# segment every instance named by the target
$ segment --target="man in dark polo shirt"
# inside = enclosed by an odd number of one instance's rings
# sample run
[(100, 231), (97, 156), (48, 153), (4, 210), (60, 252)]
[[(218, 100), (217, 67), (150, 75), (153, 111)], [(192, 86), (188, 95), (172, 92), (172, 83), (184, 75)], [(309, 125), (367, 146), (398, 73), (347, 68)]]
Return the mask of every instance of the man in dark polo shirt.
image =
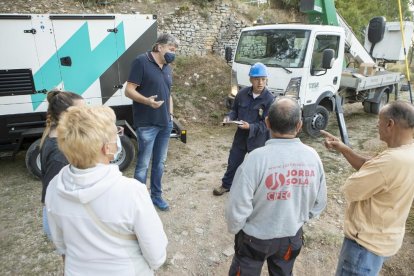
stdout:
[(140, 55), (133, 61), (125, 92), (126, 96), (133, 100), (133, 107), (134, 127), (137, 133), (138, 147), (138, 154), (137, 163), (134, 176), (137, 180), (145, 184), (150, 160), (152, 155), (151, 174), (150, 181), (151, 197), (153, 204), (161, 210), (165, 211), (169, 209), (169, 205), (162, 197), (162, 188), (161, 182), (167, 155), (169, 139), (173, 124), (173, 103), (171, 95), (172, 75), (172, 70), (169, 64), (175, 59), (175, 52), (179, 43), (175, 37), (169, 34), (161, 34), (158, 38), (151, 51)]

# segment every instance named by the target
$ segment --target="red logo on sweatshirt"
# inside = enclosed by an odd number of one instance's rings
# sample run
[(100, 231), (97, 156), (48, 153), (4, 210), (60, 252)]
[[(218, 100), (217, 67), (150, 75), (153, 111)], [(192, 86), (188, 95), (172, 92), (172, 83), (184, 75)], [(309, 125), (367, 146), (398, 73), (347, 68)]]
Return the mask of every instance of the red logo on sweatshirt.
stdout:
[(291, 192), (289, 191), (281, 191), (279, 192), (268, 192), (267, 195), (267, 200), (271, 201), (280, 200), (286, 200), (290, 199), (291, 195)]
[(276, 190), (279, 186), (283, 186), (285, 182), (285, 177), (283, 174), (279, 173), (273, 173), (266, 177), (265, 183), (266, 187), (271, 190)]
[(289, 169), (286, 174), (275, 172), (268, 175), (265, 180), (265, 186), (270, 190), (267, 194), (267, 200), (271, 201), (280, 200), (287, 200), (291, 198), (292, 194), (290, 190), (291, 186), (302, 187), (306, 186), (310, 184), (313, 178), (315, 178), (315, 174), (314, 170), (304, 169)]

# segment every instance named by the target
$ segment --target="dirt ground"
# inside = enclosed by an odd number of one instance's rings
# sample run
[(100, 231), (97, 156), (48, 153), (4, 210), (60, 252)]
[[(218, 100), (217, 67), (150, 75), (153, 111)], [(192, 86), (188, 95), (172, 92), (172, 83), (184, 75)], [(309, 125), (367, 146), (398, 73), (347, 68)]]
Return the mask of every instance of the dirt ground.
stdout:
[[(171, 140), (164, 182), (164, 194), (171, 206), (170, 212), (159, 212), (169, 240), (167, 261), (156, 275), (226, 275), (233, 255), (233, 236), (227, 232), (223, 210), (228, 194), (218, 198), (212, 195), (212, 189), (219, 184), (225, 170), (229, 150), (235, 129), (218, 125), (200, 125), (193, 123), (188, 125), (188, 143), (184, 144), (177, 140)], [(42, 234), (40, 197), (41, 183), (28, 175), (24, 163), (24, 152), (21, 152), (14, 161), (9, 158), (0, 158), (0, 217), (1, 221), (0, 234), (0, 275), (58, 275), (62, 273), (62, 262), (60, 257), (55, 254), (53, 246)], [(305, 227), (305, 245), (296, 263), (294, 271), (296, 275), (333, 275), (342, 239), (342, 225), (345, 202), (338, 188), (351, 173), (352, 169), (340, 155), (325, 150), (322, 145), (322, 139), (311, 139), (301, 134), (302, 141), (316, 149), (322, 158), (327, 176), (328, 192), (328, 206), (319, 219), (311, 220)], [(376, 132), (376, 116), (363, 113), (361, 104), (345, 105), (346, 119), (352, 146), (368, 154), (376, 154), (384, 145), (378, 139)], [(396, 256), (389, 258), (380, 275), (413, 275), (414, 267), (414, 235), (406, 234), (403, 247)], [(338, 134), (336, 123), (332, 116), (328, 130)], [(134, 166), (132, 165), (124, 172), (128, 176), (132, 176)], [(265, 267), (261, 275), (268, 275)]]

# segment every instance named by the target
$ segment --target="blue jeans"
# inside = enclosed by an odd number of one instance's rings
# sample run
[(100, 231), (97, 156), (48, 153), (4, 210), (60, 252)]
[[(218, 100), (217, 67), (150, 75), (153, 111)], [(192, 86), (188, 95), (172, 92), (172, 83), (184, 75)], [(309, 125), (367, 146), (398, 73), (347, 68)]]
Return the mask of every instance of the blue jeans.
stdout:
[(48, 223), (47, 213), (46, 206), (43, 206), (42, 217), (43, 217), (42, 221), (43, 225), (43, 231), (45, 235), (46, 235), (49, 240), (52, 240), (52, 238), (50, 230)]
[(377, 275), (381, 269), (384, 261), (387, 257), (379, 256), (369, 251), (359, 244), (353, 240), (349, 239), (345, 237), (343, 243), (341, 251), (339, 256), (337, 268), (336, 272), (336, 276), (373, 276)]
[(151, 197), (160, 197), (162, 193), (161, 182), (164, 170), (164, 167), (167, 155), (170, 135), (173, 125), (171, 120), (167, 127), (152, 126), (146, 127), (138, 127), (137, 130), (138, 152), (137, 163), (135, 171), (134, 178), (146, 185), (147, 174), (151, 157), (152, 156), (151, 172), (150, 183)]

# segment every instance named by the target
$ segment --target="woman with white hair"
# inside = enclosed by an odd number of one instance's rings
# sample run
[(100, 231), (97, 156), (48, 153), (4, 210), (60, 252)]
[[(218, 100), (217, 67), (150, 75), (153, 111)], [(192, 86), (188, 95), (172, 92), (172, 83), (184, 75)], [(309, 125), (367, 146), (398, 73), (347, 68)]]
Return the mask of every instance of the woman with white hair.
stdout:
[(137, 180), (123, 176), (117, 165), (109, 164), (121, 150), (121, 146), (113, 110), (108, 107), (93, 107), (82, 106), (69, 108), (62, 116), (58, 128), (58, 146), (69, 162), (50, 183), (46, 195), (46, 207), (53, 241), (60, 253), (65, 256), (65, 275), (150, 275), (165, 262), (167, 239), (161, 221), (156, 212), (145, 185), (139, 185)]

